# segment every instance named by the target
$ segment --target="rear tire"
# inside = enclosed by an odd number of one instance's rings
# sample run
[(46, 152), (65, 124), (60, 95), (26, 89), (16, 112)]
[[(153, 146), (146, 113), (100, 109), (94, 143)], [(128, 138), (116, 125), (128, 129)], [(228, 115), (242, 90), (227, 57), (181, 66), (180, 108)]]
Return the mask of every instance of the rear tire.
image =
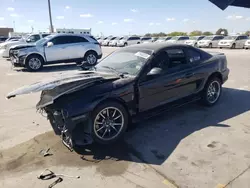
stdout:
[(93, 66), (96, 65), (96, 64), (98, 60), (98, 58), (96, 52), (92, 51), (90, 51), (86, 53), (84, 59), (87, 63), (89, 66)]
[(122, 138), (127, 128), (129, 120), (127, 110), (121, 104), (116, 102), (111, 101), (102, 104), (98, 106), (97, 107), (93, 112), (92, 115), (92, 124), (91, 122), (92, 130), (92, 137), (97, 143), (102, 144), (110, 144)]
[(128, 46), (127, 42), (126, 44), (125, 42), (124, 47)]
[(222, 90), (222, 81), (217, 77), (211, 77), (207, 82), (201, 94), (201, 102), (206, 106), (212, 106), (216, 104), (221, 96)]
[(44, 61), (42, 57), (38, 55), (30, 55), (30, 57), (29, 55), (27, 59), (26, 57), (25, 66), (26, 67), (28, 71), (33, 72), (41, 70), (43, 67)]

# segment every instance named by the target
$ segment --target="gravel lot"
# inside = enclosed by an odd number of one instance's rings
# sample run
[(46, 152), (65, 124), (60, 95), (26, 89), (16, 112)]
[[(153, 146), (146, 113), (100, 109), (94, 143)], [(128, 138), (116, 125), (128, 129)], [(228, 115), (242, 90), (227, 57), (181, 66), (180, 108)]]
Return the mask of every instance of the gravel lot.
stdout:
[[(215, 49), (208, 49), (212, 51), (220, 51), (226, 53), (228, 60), (228, 66), (231, 70), (229, 80), (224, 86), (223, 94), (219, 103), (215, 107), (206, 108), (197, 104), (191, 104), (138, 124), (126, 134), (125, 142), (106, 147), (92, 146), (85, 149), (81, 148), (76, 152), (71, 153), (63, 146), (59, 138), (53, 134), (47, 120), (34, 110), (40, 94), (25, 95), (9, 100), (4, 99), (7, 93), (21, 86), (33, 83), (39, 80), (60, 74), (79, 71), (75, 65), (64, 65), (45, 67), (42, 72), (30, 73), (21, 69), (11, 70), (10, 62), (5, 59), (0, 59), (0, 164), (0, 187), (38, 188), (46, 187), (55, 180), (42, 181), (37, 179), (37, 175), (47, 167), (56, 172), (81, 176), (80, 179), (64, 178), (63, 182), (55, 187), (95, 187), (146, 188), (176, 187), (191, 188), (218, 188), (225, 187), (246, 188), (250, 187), (250, 147), (250, 51), (245, 50)], [(39, 150), (51, 147), (52, 156), (42, 157), (39, 153)], [(116, 49), (107, 47), (103, 49), (104, 57)]]

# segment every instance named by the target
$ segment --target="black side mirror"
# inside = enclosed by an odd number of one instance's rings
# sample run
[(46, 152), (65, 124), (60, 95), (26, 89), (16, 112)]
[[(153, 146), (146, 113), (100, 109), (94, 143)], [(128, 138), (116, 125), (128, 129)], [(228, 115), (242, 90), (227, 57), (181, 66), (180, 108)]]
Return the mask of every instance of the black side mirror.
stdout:
[(161, 68), (157, 67), (153, 68), (147, 73), (147, 76), (152, 77), (154, 77), (162, 74), (163, 70)]

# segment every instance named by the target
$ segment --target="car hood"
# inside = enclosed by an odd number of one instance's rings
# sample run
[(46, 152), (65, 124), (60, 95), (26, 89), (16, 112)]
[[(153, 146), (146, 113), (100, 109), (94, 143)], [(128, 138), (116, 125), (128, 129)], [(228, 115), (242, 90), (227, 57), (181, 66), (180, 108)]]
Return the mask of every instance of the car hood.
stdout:
[(56, 99), (63, 95), (71, 93), (76, 91), (81, 90), (94, 84), (101, 81), (114, 80), (121, 78), (115, 74), (98, 72), (86, 71), (83, 72), (75, 74), (65, 74), (53, 79), (48, 80), (35, 83), (28, 86), (25, 86), (13, 91), (7, 95), (7, 99), (9, 99), (18, 95), (20, 95), (38, 92), (42, 91), (42, 93), (40, 101), (37, 106), (37, 108), (42, 108), (53, 103), (55, 99)]
[(15, 49), (15, 50), (23, 48), (26, 48), (35, 47), (35, 46), (34, 42), (33, 44), (29, 44), (23, 43), (25, 44), (18, 44), (11, 47), (10, 49)]

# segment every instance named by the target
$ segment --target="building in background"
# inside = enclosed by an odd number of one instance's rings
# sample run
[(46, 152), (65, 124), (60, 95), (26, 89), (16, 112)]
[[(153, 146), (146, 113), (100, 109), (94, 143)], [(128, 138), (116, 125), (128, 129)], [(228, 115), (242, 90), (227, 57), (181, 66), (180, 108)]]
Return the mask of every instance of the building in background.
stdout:
[(60, 28), (56, 28), (55, 31), (57, 33), (65, 33), (80, 34), (84, 34), (91, 35), (91, 28), (79, 29), (72, 29)]
[(9, 37), (9, 33), (12, 32), (14, 32), (14, 29), (13, 28), (9, 28), (5, 27), (7, 28), (0, 28), (0, 36)]

